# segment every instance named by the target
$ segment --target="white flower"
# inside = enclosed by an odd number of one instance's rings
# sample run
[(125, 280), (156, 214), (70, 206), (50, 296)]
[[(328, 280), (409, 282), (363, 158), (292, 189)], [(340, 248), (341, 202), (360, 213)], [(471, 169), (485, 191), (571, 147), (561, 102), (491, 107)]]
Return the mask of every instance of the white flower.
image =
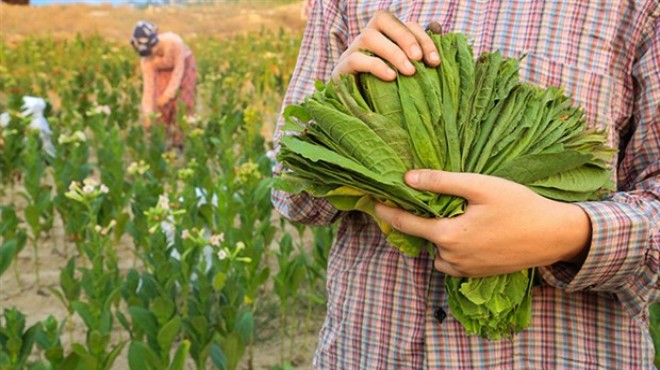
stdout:
[(76, 181), (72, 181), (69, 186), (68, 189), (70, 191), (74, 191), (78, 188), (80, 187), (80, 183)]
[(86, 137), (83, 131), (78, 130), (73, 134), (77, 141), (84, 142), (86, 141)]
[(198, 122), (198, 117), (195, 115), (189, 115), (185, 117), (186, 120), (189, 124), (194, 125)]
[(84, 194), (90, 194), (94, 192), (95, 191), (95, 187), (90, 185), (85, 185), (82, 190)]
[(224, 249), (220, 249), (217, 254), (217, 256), (219, 260), (223, 260), (227, 258), (228, 256), (228, 254), (226, 250)]
[(102, 184), (101, 183), (99, 190), (102, 192), (100, 193), (107, 194), (109, 192), (109, 188), (106, 185)]
[(167, 195), (160, 195), (159, 198), (157, 206), (163, 210), (168, 211), (170, 208), (169, 203), (169, 199)]
[(96, 106), (94, 109), (94, 113), (99, 114), (104, 114), (109, 115), (111, 114), (111, 110), (109, 106), (107, 105), (102, 105), (100, 106)]
[(4, 128), (8, 126), (11, 119), (9, 113), (7, 112), (3, 112), (5, 113), (0, 114), (0, 127)]
[(128, 167), (127, 169), (128, 173), (133, 175), (137, 173), (138, 165), (136, 162), (132, 162)]
[(133, 162), (128, 166), (127, 170), (129, 174), (133, 175), (138, 174), (142, 175), (143, 174), (148, 170), (150, 166), (145, 162), (142, 160), (138, 161), (140, 162)]
[(245, 246), (244, 242), (240, 241), (236, 243), (236, 250), (239, 251), (243, 249), (245, 249), (246, 245)]
[(184, 229), (182, 232), (181, 237), (183, 240), (187, 239), (190, 235), (189, 236), (189, 231), (188, 229)]

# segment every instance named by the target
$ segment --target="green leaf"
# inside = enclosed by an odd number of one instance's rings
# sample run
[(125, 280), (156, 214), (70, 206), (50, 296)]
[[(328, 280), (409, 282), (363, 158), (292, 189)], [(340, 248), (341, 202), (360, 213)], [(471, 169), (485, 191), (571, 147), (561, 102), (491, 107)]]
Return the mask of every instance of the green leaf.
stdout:
[(397, 85), (400, 91), (399, 96), (404, 117), (404, 124), (409, 136), (413, 154), (415, 168), (443, 169), (446, 158), (442, 156), (443, 152), (437, 153), (441, 146), (435, 145), (438, 141), (433, 123), (431, 121), (431, 114), (426, 99), (417, 79), (413, 76), (398, 75), (397, 80)]
[(358, 78), (367, 102), (371, 107), (373, 111), (382, 115), (391, 121), (397, 123), (402, 129), (404, 118), (400, 101), (399, 94), (396, 84), (394, 84), (384, 81), (370, 73), (358, 74)]
[(129, 368), (132, 370), (159, 370), (163, 369), (162, 364), (158, 357), (148, 346), (141, 342), (136, 341), (132, 341), (129, 346), (128, 358)]
[(179, 316), (175, 316), (160, 329), (157, 336), (157, 342), (162, 354), (169, 354), (172, 344), (176, 338), (179, 332), (181, 325), (181, 320)]
[(106, 346), (109, 341), (109, 337), (102, 334), (97, 330), (92, 330), (89, 335), (88, 343), (90, 352), (92, 355), (97, 356), (104, 352)]
[(175, 353), (172, 361), (170, 365), (169, 370), (183, 370), (185, 366), (186, 359), (188, 355), (190, 348), (191, 344), (189, 340), (184, 340), (180, 345)]
[(14, 258), (16, 252), (17, 244), (16, 240), (6, 240), (0, 247), (0, 277), (8, 269), (12, 262)]
[(80, 356), (87, 356), (88, 354), (88, 352), (84, 346), (79, 343), (73, 343), (71, 346), (72, 351), (79, 355)]
[(156, 297), (150, 307), (151, 314), (153, 314), (157, 321), (161, 325), (165, 323), (171, 318), (175, 311), (175, 304), (170, 300), (166, 298), (162, 297)]
[[(375, 133), (381, 138), (386, 145), (394, 150), (407, 168), (413, 168), (413, 155), (406, 131), (401, 120), (402, 117), (389, 117), (376, 112), (370, 111), (359, 90), (355, 76), (350, 74), (342, 77), (341, 81), (337, 85), (338, 96), (341, 100), (348, 108), (352, 114), (359, 118)], [(397, 102), (391, 101), (392, 105), (398, 105), (398, 109), (400, 109), (397, 92), (396, 96)], [(374, 77), (372, 78), (378, 80), (378, 78)]]
[(85, 353), (78, 353), (81, 351), (70, 353), (65, 359), (62, 364), (57, 370), (91, 370), (98, 369), (98, 364), (97, 360), (93, 357)]
[(104, 369), (111, 369), (116, 359), (121, 353), (127, 342), (128, 341), (122, 341), (115, 345), (105, 358)]
[(33, 204), (29, 204), (25, 209), (24, 211), (25, 215), (25, 219), (32, 229), (33, 230), (35, 230), (39, 228), (40, 222), (40, 217), (41, 211), (37, 206)]
[(533, 186), (529, 186), (530, 189), (539, 194), (547, 198), (563, 201), (570, 202), (577, 202), (591, 200), (597, 198), (593, 192), (574, 192), (558, 189), (542, 187)]
[(239, 333), (244, 343), (248, 343), (249, 340), (254, 334), (255, 325), (253, 313), (250, 311), (245, 311), (238, 320), (236, 324), (236, 329)]
[(291, 131), (302, 132), (302, 128), (300, 124), (297, 124), (290, 120), (291, 118), (295, 118), (304, 123), (310, 121), (312, 117), (310, 113), (301, 105), (289, 105), (284, 109), (283, 113), (283, 117), (287, 120), (287, 124), (281, 128), (285, 131)]
[(220, 345), (216, 343), (212, 343), (210, 351), (210, 356), (213, 363), (219, 370), (228, 370), (228, 362), (224, 352), (220, 346)]
[(428, 243), (425, 239), (405, 234), (395, 229), (393, 229), (387, 236), (387, 241), (394, 246), (404, 253), (410, 256), (418, 256), (421, 251)]
[(227, 362), (227, 369), (235, 369), (243, 355), (245, 350), (245, 345), (242, 341), (241, 337), (237, 332), (232, 332), (220, 342)]
[(118, 320), (122, 326), (126, 331), (131, 332), (131, 326), (128, 320), (124, 314), (124, 313), (123, 313), (119, 311), (115, 313)]
[[(314, 118), (316, 124), (309, 127), (310, 134), (316, 133), (318, 138), (327, 138), (337, 142), (336, 148), (342, 150), (343, 155), (354, 160), (370, 170), (385, 178), (399, 179), (407, 168), (395, 151), (391, 148), (372, 130), (363, 122), (357, 118), (335, 110), (311, 99), (305, 105)], [(362, 150), (356, 150), (357, 147), (365, 148)]]
[(227, 278), (226, 274), (220, 271), (215, 274), (213, 281), (213, 286), (214, 290), (218, 291), (222, 290), (225, 285), (226, 280)]
[(561, 172), (571, 170), (583, 165), (589, 161), (590, 156), (574, 151), (565, 151), (560, 153), (534, 154), (522, 156), (511, 160), (505, 163), (499, 168), (494, 171), (491, 175), (500, 177), (526, 185), (555, 175)]
[(588, 165), (584, 165), (577, 168), (560, 172), (554, 175), (526, 184), (535, 187), (539, 187), (556, 189), (575, 193), (588, 192), (594, 192), (605, 186), (610, 179), (609, 173), (597, 167)]
[(58, 370), (75, 370), (79, 361), (79, 356), (75, 353), (72, 352), (64, 359), (58, 368)]
[(91, 309), (88, 303), (80, 301), (75, 301), (71, 303), (74, 310), (83, 320), (88, 328), (92, 328), (96, 326), (96, 321)]
[(53, 368), (50, 364), (44, 361), (39, 361), (35, 363), (31, 365), (30, 364), (29, 370), (52, 370)]
[(156, 337), (158, 332), (158, 325), (157, 320), (154, 314), (142, 307), (137, 307), (133, 306), (128, 308), (130, 315), (131, 315), (133, 324), (143, 330), (147, 335), (152, 337)]

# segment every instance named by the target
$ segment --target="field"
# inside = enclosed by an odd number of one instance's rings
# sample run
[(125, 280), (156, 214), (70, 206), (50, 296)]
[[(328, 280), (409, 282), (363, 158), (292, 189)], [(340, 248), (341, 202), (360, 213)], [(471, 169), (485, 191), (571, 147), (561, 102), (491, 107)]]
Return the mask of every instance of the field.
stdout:
[[(0, 355), (0, 368), (123, 369), (203, 368), (250, 369), (309, 368), (324, 309), (324, 268), (332, 230), (307, 228), (280, 220), (271, 209), (269, 196), (272, 161), (268, 154), (273, 127), (293, 67), (304, 23), (300, 16), (300, 3), (266, 7), (231, 4), (189, 9), (64, 6), (29, 8), (0, 5), (3, 18), (0, 63), (0, 111), (10, 113), (0, 140), (0, 335), (8, 340)], [(194, 118), (178, 117), (185, 136), (185, 151), (172, 148), (161, 126), (146, 134), (138, 113), (141, 83), (136, 56), (125, 41), (137, 19), (149, 19), (182, 35), (195, 53), (198, 66), (197, 112)], [(24, 96), (42, 97), (49, 103), (44, 114), (52, 130), (53, 155), (21, 112)]]

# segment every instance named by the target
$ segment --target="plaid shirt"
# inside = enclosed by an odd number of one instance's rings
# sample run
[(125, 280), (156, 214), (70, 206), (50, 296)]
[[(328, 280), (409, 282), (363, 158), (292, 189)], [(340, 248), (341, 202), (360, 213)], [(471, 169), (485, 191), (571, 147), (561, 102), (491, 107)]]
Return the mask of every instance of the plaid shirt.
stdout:
[[(476, 56), (483, 51), (499, 50), (506, 56), (517, 57), (527, 54), (521, 63), (521, 79), (542, 86), (558, 86), (585, 108), (589, 124), (609, 130), (611, 146), (620, 148), (616, 176), (618, 191), (605, 201), (581, 203), (593, 223), (592, 243), (586, 261), (579, 269), (563, 263), (539, 269), (543, 282), (533, 289), (532, 325), (511, 340), (489, 341), (467, 335), (448, 309), (443, 275), (434, 270), (430, 256), (406, 257), (387, 244), (378, 227), (361, 212), (340, 213), (328, 203), (304, 194), (293, 196), (275, 191), (272, 200), (281, 214), (295, 221), (320, 225), (340, 220), (340, 226), (330, 254), (327, 275), (328, 307), (314, 361), (315, 369), (418, 369), (422, 368), (531, 369), (579, 368), (632, 369), (653, 369), (653, 348), (648, 329), (648, 304), (660, 299), (658, 277), (660, 249), (660, 6), (658, 0), (634, 1), (366, 1), (316, 0), (308, 22), (295, 71), (284, 104), (300, 101), (313, 91), (314, 79), (327, 80), (340, 55), (379, 9), (389, 9), (403, 21), (416, 21), (424, 26), (435, 19), (447, 30), (471, 34)], [(436, 307), (443, 307), (448, 315), (442, 322), (433, 317)]]

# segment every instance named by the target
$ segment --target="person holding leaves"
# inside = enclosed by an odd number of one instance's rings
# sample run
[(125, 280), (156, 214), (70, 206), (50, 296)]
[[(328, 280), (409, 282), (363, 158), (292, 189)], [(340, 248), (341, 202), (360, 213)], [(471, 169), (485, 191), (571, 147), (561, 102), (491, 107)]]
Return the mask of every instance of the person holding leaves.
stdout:
[[(506, 57), (524, 57), (520, 63), (521, 80), (540, 86), (561, 87), (576, 103), (581, 105), (591, 126), (607, 130), (611, 146), (620, 150), (614, 166), (616, 191), (600, 202), (563, 203), (546, 199), (521, 185), (493, 176), (432, 170), (409, 171), (404, 180), (413, 188), (464, 197), (468, 203), (465, 213), (450, 219), (425, 219), (380, 204), (376, 209), (377, 216), (402, 232), (427, 239), (435, 245), (435, 259), (424, 250), (419, 257), (408, 257), (389, 245), (373, 220), (361, 212), (340, 212), (328, 202), (305, 193), (292, 195), (278, 190), (273, 191), (273, 205), (284, 216), (297, 222), (321, 226), (339, 222), (336, 238), (330, 250), (327, 274), (327, 313), (314, 359), (315, 369), (540, 369), (577, 368), (653, 369), (653, 346), (649, 333), (648, 305), (659, 300), (660, 242), (660, 5), (657, 1), (621, 2), (508, 1), (488, 2), (458, 1), (368, 1), (316, 0), (312, 8), (296, 65), (283, 105), (295, 104), (314, 91), (314, 82), (365, 71), (390, 82), (397, 74), (414, 75), (413, 59), (434, 66), (443, 63), (424, 29), (436, 21), (445, 32), (462, 32), (469, 36), (477, 57), (483, 51), (499, 50)], [(480, 277), (512, 272), (537, 267), (540, 278), (532, 289), (532, 322), (528, 328), (508, 339), (491, 341), (467, 334), (448, 308), (444, 276)], [(275, 134), (276, 143), (285, 134), (281, 119)], [(287, 171), (279, 165), (276, 172)]]

